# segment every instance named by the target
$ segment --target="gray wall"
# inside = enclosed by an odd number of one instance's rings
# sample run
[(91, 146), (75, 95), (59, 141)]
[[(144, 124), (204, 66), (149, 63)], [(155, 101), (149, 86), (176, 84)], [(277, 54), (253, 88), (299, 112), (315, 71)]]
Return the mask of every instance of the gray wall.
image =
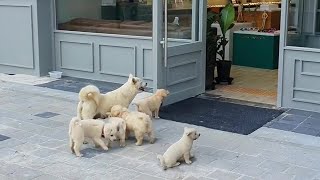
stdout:
[[(52, 30), (49, 26), (52, 22), (50, 15), (50, 10), (51, 0), (0, 0), (0, 22), (1, 26), (0, 31), (0, 72), (7, 73), (20, 73), (36, 75), (46, 74), (46, 71), (51, 69), (52, 60), (51, 56)], [(40, 71), (40, 66), (42, 66), (44, 71)]]
[(53, 4), (53, 0), (38, 0), (37, 6), (38, 12), (38, 24), (39, 50), (39, 55), (40, 59), (39, 63), (40, 69), (40, 74), (41, 76), (46, 75), (48, 75), (48, 72), (53, 70), (54, 61), (53, 60), (53, 27), (54, 29), (53, 20), (52, 14), (50, 10), (51, 9), (52, 9)]
[(62, 23), (70, 20), (74, 18), (80, 18), (78, 17), (86, 18), (97, 19), (101, 19), (101, 0), (56, 0), (57, 18), (57, 23)]
[(72, 32), (56, 32), (55, 36), (56, 64), (57, 70), (62, 71), (67, 76), (86, 78), (118, 83), (124, 83), (127, 79), (128, 75), (131, 73), (143, 78), (148, 82), (148, 86), (152, 87), (152, 81), (153, 77), (152, 68), (153, 64), (152, 53), (152, 42), (151, 38), (130, 38), (130, 36), (124, 37), (103, 35), (88, 33), (85, 34)]

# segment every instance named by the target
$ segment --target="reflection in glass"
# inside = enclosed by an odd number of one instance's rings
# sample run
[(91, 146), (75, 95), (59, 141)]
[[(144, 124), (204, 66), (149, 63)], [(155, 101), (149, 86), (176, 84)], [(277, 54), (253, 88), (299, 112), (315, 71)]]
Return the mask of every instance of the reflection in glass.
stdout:
[(168, 38), (187, 39), (191, 39), (192, 19), (192, 0), (168, 0)]
[(290, 46), (294, 46), (314, 48), (320, 48), (320, 13), (319, 4), (318, 0), (290, 0), (289, 3), (287, 21), (288, 28), (286, 45)]

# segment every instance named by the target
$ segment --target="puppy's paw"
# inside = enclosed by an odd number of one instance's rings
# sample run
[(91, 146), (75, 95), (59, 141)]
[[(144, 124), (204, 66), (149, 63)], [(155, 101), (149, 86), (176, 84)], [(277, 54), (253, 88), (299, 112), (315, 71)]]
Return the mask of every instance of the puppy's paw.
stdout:
[(102, 148), (106, 151), (108, 151), (110, 149), (107, 147)]
[(120, 143), (120, 147), (125, 147), (127, 145), (124, 143)]
[(158, 116), (156, 116), (155, 119), (160, 119), (160, 117)]
[(154, 144), (155, 140), (155, 138), (151, 138), (149, 141), (150, 144)]
[(188, 164), (191, 164), (193, 162), (190, 160), (185, 162)]
[(137, 146), (141, 146), (142, 144), (142, 142), (137, 142), (135, 143)]
[(83, 154), (76, 154), (77, 157), (83, 157)]

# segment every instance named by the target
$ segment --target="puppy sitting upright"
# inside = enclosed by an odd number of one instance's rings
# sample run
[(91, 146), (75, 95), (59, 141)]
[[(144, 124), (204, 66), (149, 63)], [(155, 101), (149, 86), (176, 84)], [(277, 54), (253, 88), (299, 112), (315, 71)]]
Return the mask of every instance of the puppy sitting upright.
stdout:
[(160, 107), (164, 100), (169, 94), (169, 91), (164, 89), (158, 89), (155, 94), (151, 96), (141, 100), (138, 102), (134, 103), (137, 107), (139, 112), (142, 112), (150, 116), (151, 118), (154, 115), (155, 118), (159, 118), (159, 111)]
[(138, 146), (142, 145), (145, 133), (146, 134), (147, 134), (149, 138), (149, 142), (152, 144), (155, 140), (154, 133), (152, 125), (152, 122), (149, 116), (143, 113), (139, 112), (131, 112), (126, 108), (122, 106), (118, 105), (111, 107), (111, 111), (110, 115), (113, 117), (119, 117), (125, 120), (126, 124), (126, 138), (129, 136), (130, 132), (134, 132), (137, 141), (136, 144)]
[(162, 155), (158, 155), (157, 157), (160, 161), (161, 165), (165, 171), (168, 168), (174, 167), (180, 165), (180, 162), (177, 161), (182, 161), (184, 160), (187, 164), (191, 164), (193, 162), (190, 160), (191, 156), (190, 152), (193, 144), (193, 141), (199, 138), (200, 134), (196, 132), (197, 131), (193, 128), (189, 128), (185, 127), (183, 135), (181, 139), (169, 147), (162, 157)]
[(112, 141), (116, 140), (116, 136), (119, 128), (116, 123), (106, 123), (100, 120), (95, 120), (91, 119), (87, 120), (81, 120), (77, 117), (75, 117), (70, 121), (69, 128), (69, 140), (70, 146), (72, 153), (74, 153), (79, 157), (83, 156), (80, 152), (81, 145), (83, 144), (84, 140), (84, 138), (91, 138), (96, 146), (96, 147), (100, 146), (101, 147), (105, 150), (109, 150), (107, 146), (102, 139), (102, 135), (103, 136), (107, 139)]
[[(108, 118), (103, 120), (106, 122), (113, 123), (114, 123), (118, 126), (116, 127), (120, 127), (117, 132), (116, 134), (116, 138), (119, 139), (120, 139), (120, 147), (124, 147), (126, 144), (125, 145), (126, 129), (126, 125), (125, 121), (121, 118), (117, 117), (108, 117), (111, 115), (107, 115)], [(109, 144), (109, 140), (107, 138), (107, 145)]]

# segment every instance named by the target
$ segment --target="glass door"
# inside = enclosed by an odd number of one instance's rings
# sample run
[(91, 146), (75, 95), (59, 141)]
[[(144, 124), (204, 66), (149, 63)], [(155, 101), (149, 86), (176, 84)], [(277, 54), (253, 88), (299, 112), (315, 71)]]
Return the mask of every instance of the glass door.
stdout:
[(205, 66), (205, 46), (206, 12), (206, 1), (202, 0), (164, 0), (157, 2), (154, 1), (154, 7), (158, 5), (158, 12), (153, 16), (158, 23), (153, 28), (158, 30), (153, 35), (154, 51), (157, 49), (158, 52), (154, 52), (156, 63), (157, 78), (156, 89), (164, 88), (170, 91), (170, 95), (166, 102), (168, 103), (172, 103), (195, 96), (204, 92)]

